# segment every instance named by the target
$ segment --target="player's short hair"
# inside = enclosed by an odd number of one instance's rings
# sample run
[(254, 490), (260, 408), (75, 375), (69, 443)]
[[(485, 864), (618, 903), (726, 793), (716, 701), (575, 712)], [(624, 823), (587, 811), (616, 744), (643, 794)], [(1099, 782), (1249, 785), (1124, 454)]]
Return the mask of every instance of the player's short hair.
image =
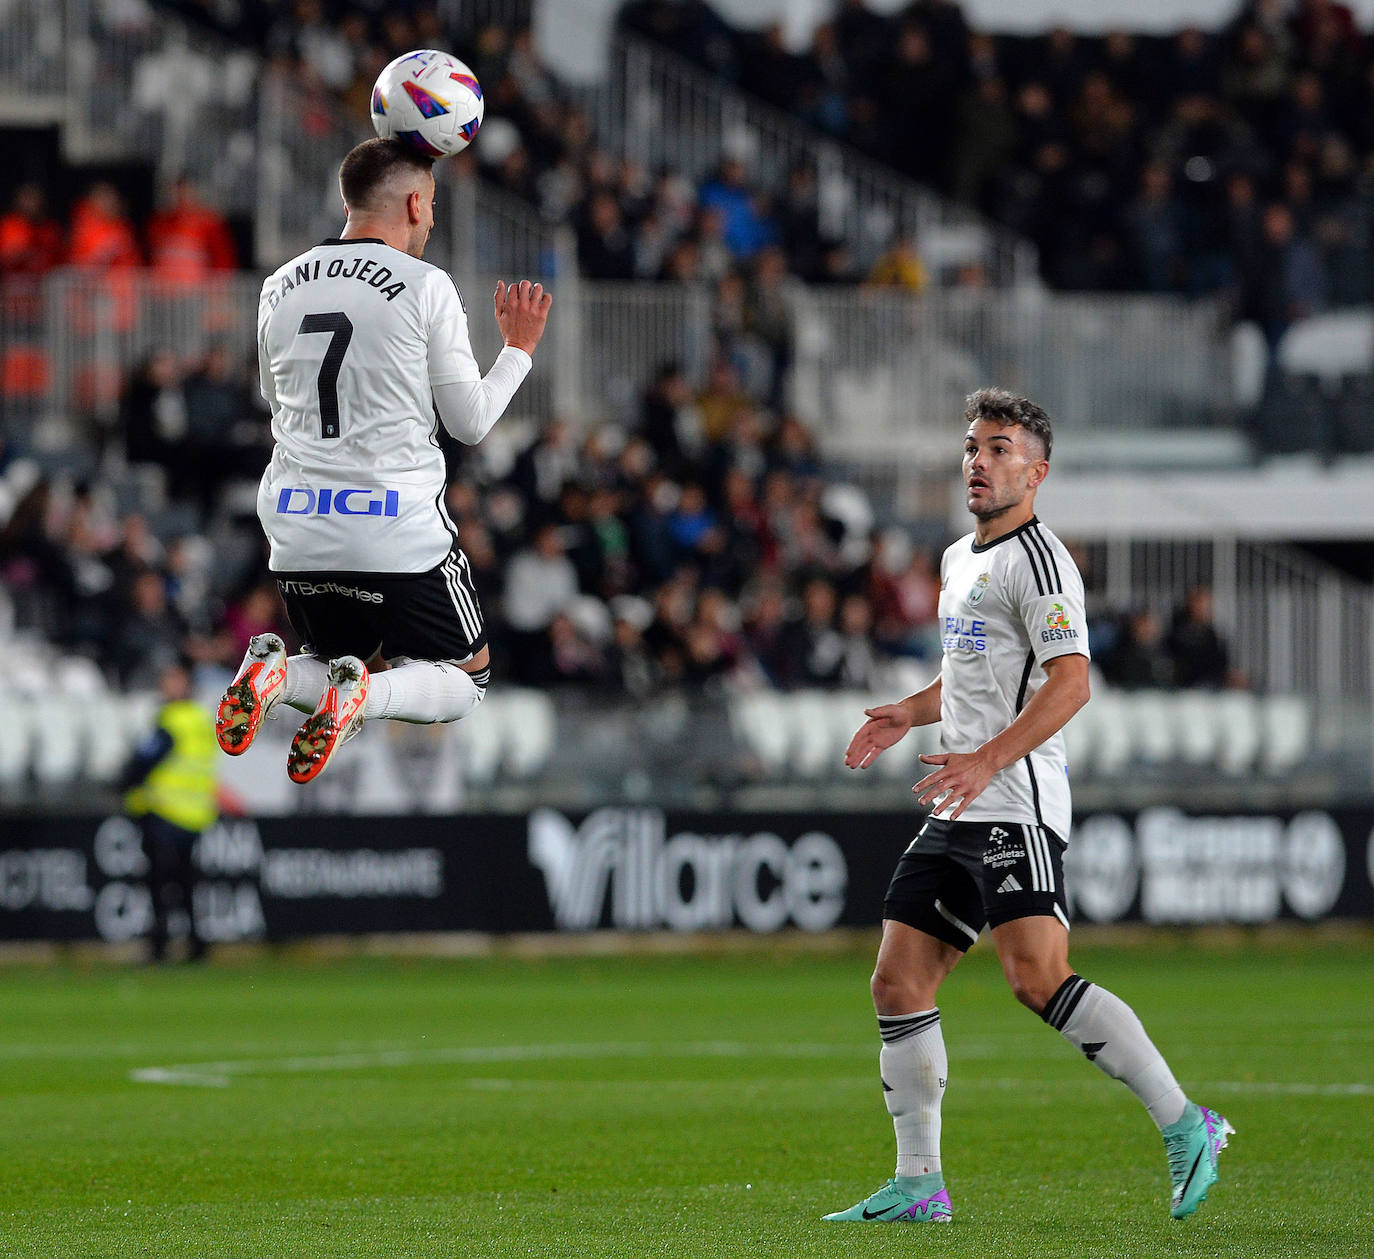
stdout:
[(339, 169), (339, 185), (345, 204), (351, 209), (370, 210), (376, 197), (396, 174), (411, 171), (430, 174), (434, 160), (398, 141), (376, 138), (360, 143), (346, 155)]
[(1050, 457), (1053, 440), (1051, 421), (1043, 408), (1026, 398), (999, 387), (985, 387), (967, 396), (964, 417), (966, 423), (971, 424), (979, 420), (984, 420), (1004, 426), (1020, 426), (1040, 440), (1046, 460)]

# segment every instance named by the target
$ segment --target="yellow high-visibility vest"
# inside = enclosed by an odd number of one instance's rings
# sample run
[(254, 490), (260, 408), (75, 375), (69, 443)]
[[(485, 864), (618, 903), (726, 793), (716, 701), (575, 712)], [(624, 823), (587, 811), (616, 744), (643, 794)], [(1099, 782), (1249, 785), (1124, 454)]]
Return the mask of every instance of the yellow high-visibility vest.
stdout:
[(213, 720), (207, 711), (193, 701), (175, 701), (164, 705), (159, 714), (158, 725), (172, 738), (172, 749), (152, 770), (144, 782), (125, 795), (125, 807), (132, 814), (152, 813), (185, 830), (198, 833), (210, 826), (218, 816), (216, 764), (218, 749)]

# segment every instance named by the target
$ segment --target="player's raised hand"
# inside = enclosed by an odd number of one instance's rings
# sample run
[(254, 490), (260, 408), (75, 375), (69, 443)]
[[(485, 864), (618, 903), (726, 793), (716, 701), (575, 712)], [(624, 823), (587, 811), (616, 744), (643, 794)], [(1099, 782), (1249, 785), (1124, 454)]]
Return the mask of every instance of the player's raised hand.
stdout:
[(542, 284), (524, 280), (508, 286), (505, 281), (499, 281), (494, 294), (495, 316), (506, 345), (515, 347), (532, 354), (543, 334), (552, 300), (552, 295), (544, 291)]
[(911, 728), (911, 718), (904, 704), (898, 703), (864, 710), (868, 719), (852, 738), (845, 755), (844, 762), (848, 768), (866, 769), (882, 751), (898, 742)]

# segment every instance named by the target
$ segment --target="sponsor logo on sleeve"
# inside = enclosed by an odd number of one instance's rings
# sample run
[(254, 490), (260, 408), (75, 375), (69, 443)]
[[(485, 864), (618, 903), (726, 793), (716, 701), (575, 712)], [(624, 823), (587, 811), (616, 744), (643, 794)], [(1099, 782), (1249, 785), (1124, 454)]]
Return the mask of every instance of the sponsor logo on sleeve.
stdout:
[(1041, 641), (1045, 643), (1076, 639), (1078, 635), (1061, 603), (1053, 603), (1045, 618), (1046, 628), (1040, 631)]

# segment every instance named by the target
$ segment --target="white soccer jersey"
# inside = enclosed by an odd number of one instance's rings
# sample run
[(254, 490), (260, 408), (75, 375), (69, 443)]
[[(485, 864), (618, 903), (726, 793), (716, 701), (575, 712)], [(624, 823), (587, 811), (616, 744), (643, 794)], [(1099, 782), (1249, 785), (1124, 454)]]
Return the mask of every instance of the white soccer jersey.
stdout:
[[(941, 678), (941, 743), (945, 751), (970, 753), (1006, 729), (1045, 682), (1044, 662), (1065, 654), (1089, 655), (1081, 575), (1064, 545), (1034, 517), (1027, 524), (981, 547), (971, 533), (948, 548), (942, 558), (939, 609), (943, 647)], [(962, 812), (960, 821), (1014, 821), (1046, 826), (1067, 841), (1071, 824), (1071, 801), (1063, 736), (1057, 733), (1020, 761), (997, 773), (987, 788)]]
[(327, 240), (284, 265), (264, 282), (257, 316), (261, 388), (271, 407), (275, 451), (259, 487), (258, 514), (271, 545), (270, 566), (274, 571), (424, 572), (442, 562), (456, 536), (442, 504), (446, 473), (438, 436), (432, 387), (482, 378), (470, 345), (466, 310), (449, 274), (378, 240)]

